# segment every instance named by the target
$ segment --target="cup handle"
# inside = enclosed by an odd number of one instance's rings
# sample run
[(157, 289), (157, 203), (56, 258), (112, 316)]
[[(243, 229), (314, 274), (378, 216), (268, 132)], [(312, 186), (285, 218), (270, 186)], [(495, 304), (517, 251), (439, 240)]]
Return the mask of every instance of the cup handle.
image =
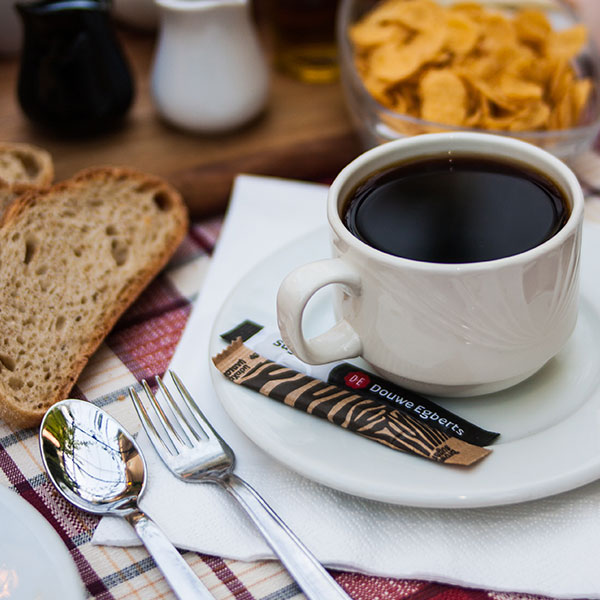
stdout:
[(361, 284), (360, 275), (350, 266), (339, 258), (321, 260), (301, 266), (292, 272), (283, 280), (277, 295), (277, 306), (278, 322), (282, 337), (287, 346), (303, 361), (310, 364), (321, 364), (354, 357), (362, 354), (362, 343), (359, 336), (347, 320), (343, 318), (327, 331), (311, 339), (306, 339), (302, 330), (302, 319), (304, 311), (311, 297), (320, 289), (331, 284), (340, 284), (345, 286), (351, 294), (358, 296), (361, 292)]

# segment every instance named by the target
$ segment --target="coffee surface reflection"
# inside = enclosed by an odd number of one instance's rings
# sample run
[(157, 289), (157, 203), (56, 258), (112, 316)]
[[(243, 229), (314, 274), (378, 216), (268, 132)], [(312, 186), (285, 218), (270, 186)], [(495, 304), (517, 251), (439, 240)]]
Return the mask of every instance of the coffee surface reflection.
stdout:
[(436, 157), (391, 167), (371, 176), (354, 190), (347, 202), (344, 214), (345, 225), (355, 236), (370, 246), (389, 254), (410, 259), (435, 263), (470, 263), (497, 259), (518, 254), (540, 245), (558, 232), (569, 217), (568, 203), (559, 187), (547, 177), (524, 165), (472, 156)]

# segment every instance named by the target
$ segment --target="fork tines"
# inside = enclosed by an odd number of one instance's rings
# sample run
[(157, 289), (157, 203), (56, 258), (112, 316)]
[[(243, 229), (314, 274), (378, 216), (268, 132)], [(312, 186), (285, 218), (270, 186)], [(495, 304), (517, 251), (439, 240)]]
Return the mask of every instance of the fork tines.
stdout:
[[(129, 387), (129, 393), (137, 413), (146, 432), (153, 442), (158, 439), (164, 448), (173, 454), (180, 454), (184, 445), (191, 449), (195, 442), (205, 439), (200, 433), (204, 433), (203, 426), (197, 416), (199, 409), (175, 373), (169, 372), (185, 406), (187, 417), (180, 406), (174, 399), (171, 393), (159, 376), (155, 378), (160, 393), (155, 395), (145, 379), (141, 383), (153, 416), (151, 417), (135, 388)], [(160, 434), (155, 423), (154, 418), (159, 422), (164, 434)], [(166, 444), (165, 437), (170, 443)]]

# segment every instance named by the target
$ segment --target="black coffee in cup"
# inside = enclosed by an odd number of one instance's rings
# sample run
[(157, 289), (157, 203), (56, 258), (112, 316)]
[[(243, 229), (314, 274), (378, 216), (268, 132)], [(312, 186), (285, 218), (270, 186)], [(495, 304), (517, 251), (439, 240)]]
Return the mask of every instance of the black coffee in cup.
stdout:
[(347, 200), (342, 214), (345, 225), (356, 237), (368, 245), (389, 254), (415, 260), (436, 263), (470, 263), (497, 259), (518, 254), (538, 246), (556, 234), (568, 220), (570, 209), (564, 194), (556, 184), (544, 175), (522, 164), (473, 156), (433, 157), (390, 167), (371, 176), (356, 187)]

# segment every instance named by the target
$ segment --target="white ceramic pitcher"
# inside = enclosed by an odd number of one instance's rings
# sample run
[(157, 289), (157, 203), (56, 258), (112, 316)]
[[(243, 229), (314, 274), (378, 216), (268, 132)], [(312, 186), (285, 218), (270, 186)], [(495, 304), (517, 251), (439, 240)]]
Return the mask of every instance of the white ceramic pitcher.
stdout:
[(159, 113), (168, 121), (178, 127), (196, 132), (214, 133), (230, 130), (252, 119), (263, 109), (267, 99), (269, 83), (268, 66), (250, 16), (247, 0), (155, 0), (161, 12), (161, 25), (152, 72), (152, 95)]

